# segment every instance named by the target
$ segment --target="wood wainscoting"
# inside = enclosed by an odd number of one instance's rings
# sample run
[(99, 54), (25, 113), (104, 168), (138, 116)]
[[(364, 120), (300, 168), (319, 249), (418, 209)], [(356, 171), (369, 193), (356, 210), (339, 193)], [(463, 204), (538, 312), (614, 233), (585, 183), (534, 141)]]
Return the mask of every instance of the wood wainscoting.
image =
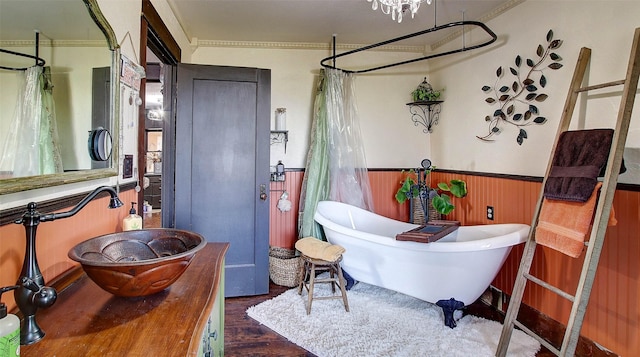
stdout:
[[(640, 351), (640, 259), (640, 192), (636, 186), (626, 187), (617, 189), (613, 204), (618, 224), (608, 229), (590, 301), (582, 328), (581, 335), (620, 355), (631, 356)], [(531, 224), (536, 204), (541, 188), (542, 178), (447, 171), (434, 171), (429, 175), (430, 185), (456, 178), (466, 180), (469, 193), (464, 199), (452, 199), (457, 208), (446, 218), (460, 221), (463, 225), (513, 223)], [(297, 221), (300, 190), (304, 171), (286, 171), (286, 181), (271, 183), (270, 245), (292, 249), (297, 239)], [(582, 257), (574, 259), (546, 247), (537, 247), (543, 251), (537, 253), (532, 268), (532, 274), (566, 291), (575, 291), (583, 261)], [(405, 175), (398, 169), (377, 169), (368, 171), (372, 189), (375, 212), (390, 218), (407, 221), (409, 217), (409, 205), (399, 205), (395, 200), (394, 195)], [(526, 305), (561, 324), (566, 324), (570, 310), (570, 303), (550, 292), (535, 286), (528, 286), (523, 301)], [(492, 285), (496, 289), (510, 296), (523, 251), (523, 245), (514, 248)], [(280, 212), (276, 207), (282, 188), (287, 190), (293, 208), (287, 212)], [(492, 206), (495, 212), (493, 221), (486, 218), (486, 206)]]

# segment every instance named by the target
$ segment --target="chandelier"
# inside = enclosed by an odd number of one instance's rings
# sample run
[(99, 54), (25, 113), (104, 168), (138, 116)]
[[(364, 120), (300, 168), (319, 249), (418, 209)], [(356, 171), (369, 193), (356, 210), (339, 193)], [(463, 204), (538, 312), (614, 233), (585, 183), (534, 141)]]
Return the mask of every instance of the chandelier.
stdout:
[[(401, 23), (403, 18), (403, 13), (410, 9), (412, 18), (418, 10), (421, 4), (424, 0), (367, 0), (368, 2), (372, 2), (372, 8), (374, 11), (378, 9), (378, 1), (380, 4), (381, 11), (385, 14), (391, 14), (392, 19), (395, 20), (397, 19), (398, 23)], [(425, 0), (430, 6), (432, 0)]]

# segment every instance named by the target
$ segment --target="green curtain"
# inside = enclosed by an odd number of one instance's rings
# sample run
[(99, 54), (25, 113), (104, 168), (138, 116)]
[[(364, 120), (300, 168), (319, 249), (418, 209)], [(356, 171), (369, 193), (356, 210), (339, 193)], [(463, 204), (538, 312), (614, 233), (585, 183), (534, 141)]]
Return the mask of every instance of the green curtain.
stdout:
[(302, 186), (299, 207), (299, 238), (312, 236), (321, 239), (325, 239), (321, 226), (315, 222), (313, 217), (316, 209), (317, 203), (328, 198), (329, 181), (327, 146), (327, 128), (326, 87), (325, 72), (321, 69), (316, 89), (316, 94), (314, 102), (314, 116), (312, 125), (309, 149), (307, 155), (305, 170)]
[(41, 105), (40, 136), (40, 174), (46, 174), (59, 173), (63, 172), (63, 166), (60, 152), (55, 110), (55, 105), (53, 97), (53, 85), (51, 81), (51, 74), (50, 67), (44, 67), (43, 72), (40, 76)]
[(317, 203), (323, 200), (331, 200), (341, 202), (372, 211), (373, 204), (357, 109), (355, 101), (355, 77), (340, 70), (329, 69), (321, 71), (316, 90), (310, 144), (302, 186), (299, 211), (299, 238), (312, 236), (324, 240), (323, 228), (314, 219)]
[(17, 100), (14, 118), (10, 126), (8, 134), (0, 148), (0, 171), (8, 172), (11, 177), (22, 177), (63, 172), (63, 168), (60, 154), (55, 113), (49, 67), (33, 66), (18, 74), (21, 84)]

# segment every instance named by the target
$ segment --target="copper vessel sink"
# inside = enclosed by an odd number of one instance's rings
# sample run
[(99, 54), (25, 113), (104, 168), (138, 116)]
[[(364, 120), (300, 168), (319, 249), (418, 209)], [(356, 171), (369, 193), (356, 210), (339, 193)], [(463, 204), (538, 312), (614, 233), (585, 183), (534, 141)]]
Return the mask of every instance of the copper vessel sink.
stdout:
[(199, 234), (183, 230), (161, 228), (126, 231), (99, 236), (80, 243), (71, 249), (68, 254), (69, 258), (80, 263), (88, 276), (101, 288), (115, 295), (129, 297), (150, 295), (165, 289), (177, 280), (187, 268), (195, 254), (206, 245), (206, 240)]

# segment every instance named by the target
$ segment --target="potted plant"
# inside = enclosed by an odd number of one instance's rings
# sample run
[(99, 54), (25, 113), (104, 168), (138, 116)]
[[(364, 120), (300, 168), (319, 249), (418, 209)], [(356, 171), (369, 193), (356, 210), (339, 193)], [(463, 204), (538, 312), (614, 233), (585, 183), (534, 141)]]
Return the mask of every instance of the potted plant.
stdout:
[(436, 194), (432, 199), (432, 206), (440, 213), (446, 215), (452, 212), (455, 207), (451, 202), (451, 197), (443, 192), (450, 192), (454, 197), (462, 198), (466, 196), (467, 194), (466, 182), (462, 180), (456, 179), (452, 179), (449, 184), (441, 182), (436, 185), (441, 192)]
[(441, 91), (434, 91), (431, 85), (427, 82), (425, 77), (423, 81), (411, 94), (414, 102), (427, 101), (437, 101), (441, 94)]
[(452, 212), (455, 207), (451, 201), (449, 194), (459, 198), (464, 198), (467, 194), (467, 189), (465, 180), (453, 179), (449, 183), (443, 182), (437, 183), (437, 190), (426, 185), (426, 177), (434, 167), (430, 166), (424, 168), (423, 179), (419, 169), (411, 169), (405, 179), (401, 182), (401, 186), (396, 192), (395, 197), (398, 203), (402, 204), (410, 199), (420, 198), (425, 215), (427, 217), (428, 207), (426, 203), (431, 198), (431, 206), (440, 214), (446, 215)]

